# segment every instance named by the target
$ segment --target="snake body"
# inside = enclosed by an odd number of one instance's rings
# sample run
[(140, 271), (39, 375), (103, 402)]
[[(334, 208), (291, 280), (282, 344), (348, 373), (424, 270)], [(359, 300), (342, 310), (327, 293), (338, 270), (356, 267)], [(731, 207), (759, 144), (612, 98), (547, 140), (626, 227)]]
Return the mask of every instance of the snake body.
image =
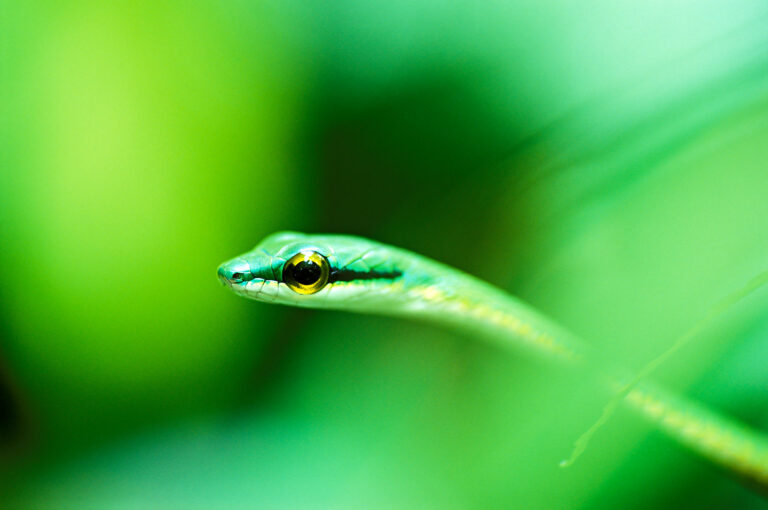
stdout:
[(312, 308), (321, 308), (399, 317), (410, 317), (448, 326), (496, 342), (512, 346), (523, 346), (548, 358), (574, 365), (596, 367), (601, 376), (614, 391), (625, 391), (624, 402), (685, 447), (727, 469), (768, 488), (768, 439), (753, 429), (643, 380), (627, 384), (633, 379), (629, 373), (606, 363), (575, 336), (523, 302), (493, 286), (458, 270), (409, 251), (359, 237), (338, 235), (315, 235), (292, 232), (280, 232), (267, 237), (251, 251), (222, 264), (218, 270), (219, 278), (235, 293), (257, 301)]

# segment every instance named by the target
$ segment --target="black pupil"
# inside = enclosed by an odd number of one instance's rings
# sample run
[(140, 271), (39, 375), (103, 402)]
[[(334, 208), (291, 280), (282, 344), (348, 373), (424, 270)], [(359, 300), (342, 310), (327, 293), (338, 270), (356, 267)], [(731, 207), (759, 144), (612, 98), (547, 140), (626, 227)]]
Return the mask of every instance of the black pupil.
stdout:
[(295, 265), (293, 268), (293, 277), (298, 284), (307, 285), (311, 285), (317, 282), (321, 275), (321, 266), (310, 260), (303, 260)]

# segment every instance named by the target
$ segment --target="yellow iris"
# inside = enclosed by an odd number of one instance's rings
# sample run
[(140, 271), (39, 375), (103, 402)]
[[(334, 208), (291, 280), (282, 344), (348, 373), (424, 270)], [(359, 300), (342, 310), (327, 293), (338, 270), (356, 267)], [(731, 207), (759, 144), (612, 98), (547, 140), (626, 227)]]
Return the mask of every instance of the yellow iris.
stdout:
[(322, 255), (313, 251), (302, 251), (290, 258), (285, 264), (283, 268), (283, 280), (288, 286), (292, 290), (300, 294), (312, 294), (317, 292), (324, 288), (328, 281), (330, 270), (330, 266), (326, 258)]

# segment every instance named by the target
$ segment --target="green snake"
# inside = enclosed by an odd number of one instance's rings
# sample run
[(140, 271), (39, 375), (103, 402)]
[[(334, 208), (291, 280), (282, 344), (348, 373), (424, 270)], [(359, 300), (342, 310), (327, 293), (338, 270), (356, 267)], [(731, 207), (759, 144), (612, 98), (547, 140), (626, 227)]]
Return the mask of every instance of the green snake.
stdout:
[(458, 270), (409, 251), (359, 237), (338, 235), (315, 235), (292, 232), (279, 232), (267, 237), (251, 251), (224, 263), (218, 269), (219, 279), (235, 293), (258, 301), (310, 308), (321, 308), (419, 319), (461, 330), (497, 342), (522, 346), (551, 358), (575, 365), (598, 367), (600, 375), (614, 391), (619, 392), (625, 403), (681, 444), (719, 465), (763, 486), (768, 486), (768, 440), (756, 431), (700, 405), (668, 392), (644, 380), (606, 363), (573, 335), (526, 304), (493, 286)]

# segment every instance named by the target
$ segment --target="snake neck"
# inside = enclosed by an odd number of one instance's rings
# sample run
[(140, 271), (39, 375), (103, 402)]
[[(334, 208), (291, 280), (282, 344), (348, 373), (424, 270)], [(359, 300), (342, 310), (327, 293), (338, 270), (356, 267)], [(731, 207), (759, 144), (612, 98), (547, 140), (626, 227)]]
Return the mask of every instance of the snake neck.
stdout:
[(455, 273), (450, 276), (412, 282), (400, 283), (404, 297), (399, 315), (408, 315), (459, 328), (470, 333), (479, 334), (492, 341), (509, 345), (520, 345), (540, 355), (569, 363), (579, 363), (592, 360), (594, 356), (587, 354), (588, 349), (582, 345), (569, 333), (541, 315), (529, 306), (491, 285), (463, 273)]

